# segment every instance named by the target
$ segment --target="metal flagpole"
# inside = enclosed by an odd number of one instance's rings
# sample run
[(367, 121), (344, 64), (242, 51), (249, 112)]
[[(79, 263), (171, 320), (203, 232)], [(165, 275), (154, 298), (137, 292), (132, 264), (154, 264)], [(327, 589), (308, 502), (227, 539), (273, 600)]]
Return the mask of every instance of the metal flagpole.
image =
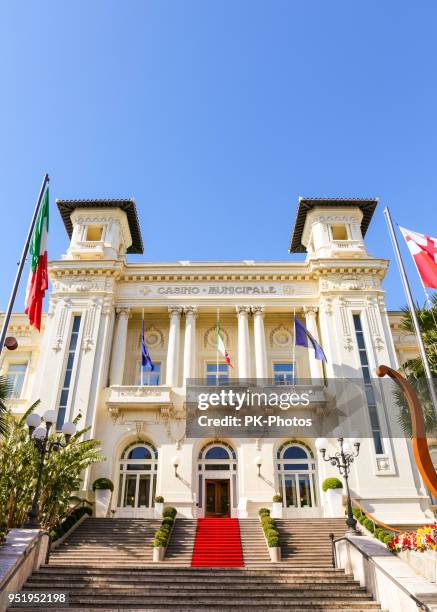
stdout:
[(384, 212), (391, 240), (400, 272), (401, 277), (405, 293), (412, 318), (419, 346), (420, 352), (428, 382), (435, 414), (437, 415), (437, 395), (434, 387), (432, 375), (427, 356), (418, 320), (410, 286), (403, 262), (390, 213), (388, 207), (384, 207)]
[(292, 385), (294, 388), (295, 382), (295, 366), (296, 344), (296, 321), (295, 323), (296, 310), (294, 306), (293, 311), (293, 340), (292, 369)]
[(49, 180), (48, 174), (46, 173), (43, 179), (31, 222), (23, 250), (19, 262), (12, 290), (6, 311), (1, 333), (0, 338), (0, 353), (2, 352), (12, 312), (15, 300), (18, 290), (23, 270), (27, 256), (33, 232), (38, 216), (44, 193)]
[(144, 332), (144, 307), (142, 310), (142, 329), (141, 348), (141, 360), (140, 364), (141, 370), (141, 387), (144, 386), (143, 381), (143, 352)]
[(217, 308), (217, 320), (216, 347), (216, 386), (218, 386), (219, 382), (219, 357), (218, 344), (219, 324), (219, 308)]

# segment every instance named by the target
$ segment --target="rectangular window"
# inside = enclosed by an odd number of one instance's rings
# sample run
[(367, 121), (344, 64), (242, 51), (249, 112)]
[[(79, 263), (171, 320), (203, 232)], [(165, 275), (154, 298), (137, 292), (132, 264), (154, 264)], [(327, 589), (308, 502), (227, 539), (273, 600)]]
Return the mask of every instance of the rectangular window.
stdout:
[(376, 454), (384, 454), (379, 416), (377, 411), (377, 407), (372, 384), (368, 359), (361, 319), (360, 314), (354, 314), (353, 319), (358, 348), (360, 361), (364, 382), (364, 388), (369, 414), (375, 450)]
[(154, 370), (152, 371), (149, 365), (145, 366), (141, 366), (141, 361), (139, 367), (139, 376), (138, 385), (149, 386), (156, 386), (160, 385), (161, 373), (161, 362), (154, 362)]
[(66, 367), (58, 407), (58, 413), (56, 425), (57, 432), (61, 430), (64, 423), (71, 385), (72, 372), (75, 360), (81, 318), (80, 314), (73, 317), (73, 322), (70, 339), (66, 363)]
[(206, 363), (206, 382), (208, 385), (223, 384), (229, 382), (229, 366), (225, 363)]
[(8, 395), (8, 399), (17, 399), (21, 397), (22, 390), (27, 369), (27, 361), (26, 363), (16, 364), (10, 364), (7, 373), (7, 378), (9, 386)]
[(343, 224), (330, 225), (332, 238), (334, 240), (348, 240), (348, 235), (347, 226)]
[(88, 225), (87, 227), (86, 236), (86, 240), (89, 241), (100, 241), (102, 240), (103, 232), (103, 226), (101, 225)]
[(280, 363), (273, 363), (273, 376), (275, 385), (288, 385), (293, 383), (293, 379), (294, 365), (292, 362), (284, 362)]

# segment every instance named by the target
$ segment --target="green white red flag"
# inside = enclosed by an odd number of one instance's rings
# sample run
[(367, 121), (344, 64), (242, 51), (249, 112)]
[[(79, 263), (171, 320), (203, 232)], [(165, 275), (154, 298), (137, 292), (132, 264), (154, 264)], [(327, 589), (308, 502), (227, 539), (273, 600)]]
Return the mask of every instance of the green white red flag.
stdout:
[(31, 267), (27, 286), (25, 302), (25, 312), (28, 316), (30, 324), (40, 331), (41, 323), (42, 304), (45, 293), (48, 287), (47, 247), (47, 243), (49, 224), (49, 191), (47, 187), (44, 195), (35, 226), (32, 237), (29, 251), (31, 260)]
[(217, 320), (217, 327), (216, 342), (217, 350), (224, 358), (227, 364), (231, 367), (233, 367), (231, 363), (230, 357), (226, 349), (220, 333), (220, 322), (221, 321)]

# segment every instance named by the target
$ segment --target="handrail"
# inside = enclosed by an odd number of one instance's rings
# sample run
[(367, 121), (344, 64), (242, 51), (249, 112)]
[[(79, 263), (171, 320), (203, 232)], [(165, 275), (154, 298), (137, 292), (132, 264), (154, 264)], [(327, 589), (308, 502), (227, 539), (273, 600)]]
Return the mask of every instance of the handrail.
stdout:
[(49, 551), (51, 541), (49, 531), (40, 531), (31, 543), (30, 548), (26, 548), (16, 564), (10, 568), (9, 572), (6, 573), (2, 580), (0, 584), (0, 592), (3, 591), (6, 586), (14, 576), (23, 563), (27, 558), (32, 551), (43, 536), (48, 536), (48, 549)]
[(331, 538), (332, 548), (333, 546), (333, 557), (334, 567), (337, 568), (337, 562), (336, 549), (335, 547), (338, 542), (345, 541), (350, 544), (363, 555), (366, 560), (371, 562), (374, 565), (402, 591), (410, 598), (413, 600), (418, 608), (426, 611), (427, 612), (432, 612), (430, 607), (416, 597), (411, 593), (401, 584), (383, 568), (377, 564), (373, 558), (364, 551), (360, 549), (357, 544), (347, 537), (343, 536), (343, 537), (337, 539)]
[(94, 504), (88, 500), (84, 498), (83, 498), (78, 500), (78, 501), (73, 507), (69, 508), (68, 509), (66, 513), (61, 517), (58, 524), (63, 521), (67, 519), (75, 510), (84, 505), (87, 504), (92, 508)]
[(365, 513), (367, 517), (371, 519), (374, 523), (376, 523), (385, 529), (397, 533), (403, 533), (402, 531), (386, 524), (379, 520), (373, 515), (363, 506), (355, 499), (353, 497), (351, 500), (354, 505), (358, 507), (361, 511)]

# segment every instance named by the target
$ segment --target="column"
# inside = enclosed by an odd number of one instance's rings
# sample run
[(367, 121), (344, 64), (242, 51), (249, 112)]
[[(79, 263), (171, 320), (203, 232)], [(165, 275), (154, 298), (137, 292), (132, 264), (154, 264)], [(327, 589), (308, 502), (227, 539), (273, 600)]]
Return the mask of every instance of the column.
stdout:
[(187, 379), (195, 378), (195, 362), (196, 340), (196, 325), (197, 307), (193, 306), (187, 306), (185, 309), (185, 325), (184, 348), (183, 379), (185, 386)]
[(256, 379), (264, 379), (268, 378), (267, 369), (267, 362), (266, 345), (264, 325), (264, 307), (260, 306), (253, 306), (252, 310), (254, 318), (254, 332), (255, 354), (255, 363)]
[[(319, 336), (317, 326), (317, 315), (318, 307), (304, 307), (305, 316), (307, 329), (317, 342), (319, 342)], [(309, 346), (309, 361), (311, 377), (313, 382), (319, 381), (317, 382), (323, 381), (323, 369), (322, 362), (314, 358), (314, 350)]]
[(117, 317), (115, 333), (112, 351), (110, 374), (110, 385), (123, 385), (123, 378), (125, 362), (126, 348), (128, 325), (128, 320), (130, 316), (130, 312), (129, 308), (116, 308)]
[(249, 349), (249, 335), (248, 316), (250, 311), (250, 307), (244, 306), (237, 306), (236, 308), (238, 315), (238, 372), (239, 378), (249, 378), (250, 374)]
[(182, 308), (178, 306), (170, 306), (168, 309), (170, 320), (167, 357), (166, 372), (166, 385), (170, 387), (178, 385), (178, 367), (179, 361), (178, 357), (179, 351), (180, 325), (180, 319), (182, 311)]

